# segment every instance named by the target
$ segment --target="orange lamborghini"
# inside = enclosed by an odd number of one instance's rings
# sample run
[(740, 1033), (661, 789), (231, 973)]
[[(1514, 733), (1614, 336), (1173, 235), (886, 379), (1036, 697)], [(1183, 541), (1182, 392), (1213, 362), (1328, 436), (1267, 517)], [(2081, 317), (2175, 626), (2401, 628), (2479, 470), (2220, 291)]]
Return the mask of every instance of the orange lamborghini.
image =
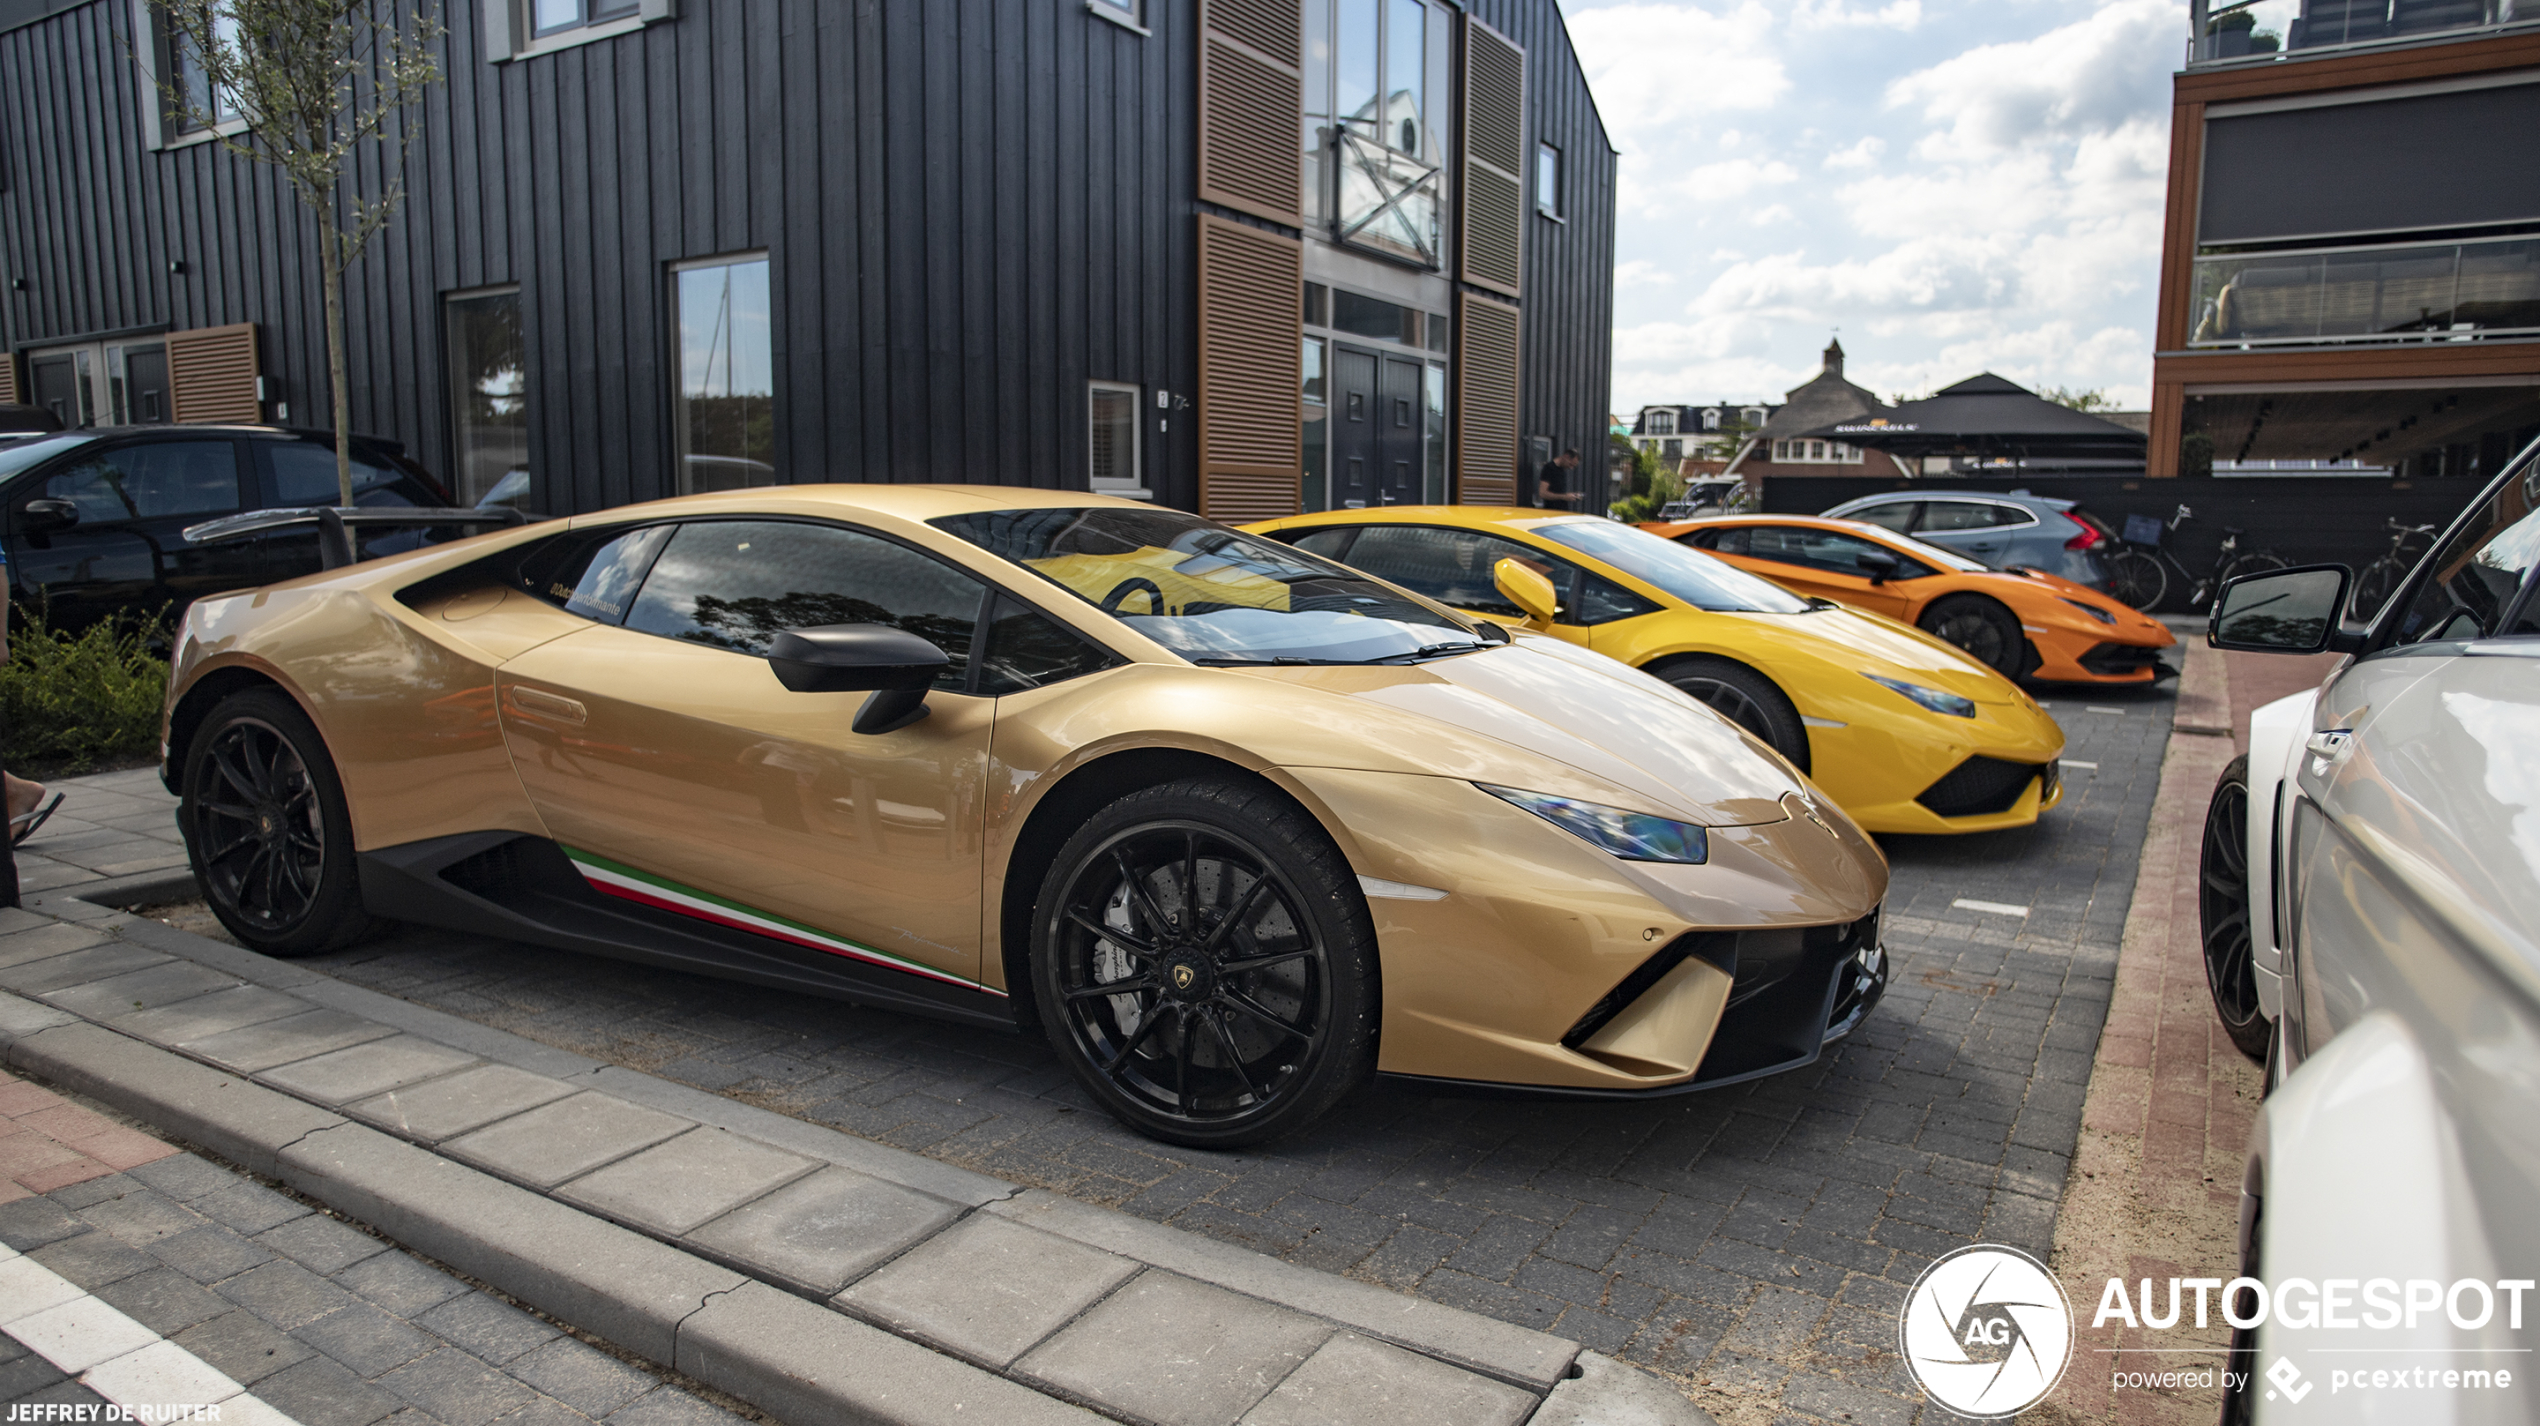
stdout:
[(2176, 641), (2162, 623), (2082, 584), (2032, 568), (1998, 570), (1956, 553), (1865, 522), (1809, 516), (1747, 515), (1644, 524), (1642, 528), (1706, 551), (1803, 595), (1824, 598), (1910, 623), (1952, 643), (2009, 677), (2092, 683), (2147, 683), (2173, 673), (2159, 655)]

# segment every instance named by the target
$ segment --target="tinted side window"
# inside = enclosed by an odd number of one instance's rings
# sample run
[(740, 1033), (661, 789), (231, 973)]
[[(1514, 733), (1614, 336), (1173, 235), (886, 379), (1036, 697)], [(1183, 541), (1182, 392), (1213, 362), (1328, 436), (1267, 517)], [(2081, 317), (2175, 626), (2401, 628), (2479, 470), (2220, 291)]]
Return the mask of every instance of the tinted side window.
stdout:
[(235, 445), (228, 441), (179, 441), (138, 444), (98, 453), (47, 479), (45, 495), (75, 502), (83, 523), (186, 516), (205, 516), (242, 509)]
[[(263, 440), (252, 443), (278, 505), (287, 507), (337, 504), (340, 497), (333, 447), (310, 443)], [(350, 465), (355, 506), (411, 507), (418, 503), (403, 472), (363, 459), (357, 449)]]
[(2462, 532), (2430, 557), (2423, 581), (2402, 616), (2395, 641), (2403, 643), (2483, 637), (2490, 634), (2528, 631), (2500, 628), (2500, 620), (2540, 559), (2540, 487), (2540, 473), (2507, 483)]
[(1654, 612), (1661, 607), (1601, 577), (1581, 572), (1572, 622), (1581, 625), (1595, 625)]
[(1349, 564), (1449, 606), (1517, 618), (1523, 613), (1497, 591), (1492, 572), (1500, 558), (1514, 558), (1546, 575), (1562, 598), (1567, 599), (1572, 568), (1518, 542), (1472, 531), (1416, 526), (1366, 526), (1348, 552)]
[(1867, 579), (1871, 572), (1860, 563), (1864, 554), (1890, 554), (1899, 562), (1895, 578), (1914, 578), (1933, 573), (1930, 568), (1869, 541), (1841, 533), (1805, 527), (1762, 527), (1753, 527), (1749, 551), (1754, 557)]
[(981, 656), (978, 692), (994, 697), (1060, 682), (1114, 666), (1121, 659), (1043, 613), (1000, 594), (989, 624)]
[(666, 524), (627, 530), (620, 526), (570, 534), (540, 546), (521, 561), (518, 583), (523, 590), (585, 618), (608, 624), (621, 623), (646, 572), (675, 528)]
[(1359, 531), (1354, 526), (1341, 526), (1312, 531), (1298, 536), (1290, 541), (1295, 547), (1323, 557), (1345, 562), (1345, 552)]
[(1898, 501), (1869, 506), (1849, 512), (1841, 517), (1872, 523), (1899, 533), (1908, 533), (1914, 526), (1914, 518), (1921, 507), (1918, 501)]
[(1922, 532), (1943, 532), (1982, 529), (2010, 522), (1996, 516), (1997, 506), (1967, 501), (1932, 501), (1925, 504), (1918, 529)]
[(935, 680), (936, 688), (957, 692), (965, 686), (972, 638), (986, 588), (976, 579), (918, 552), (871, 534), (825, 526), (773, 521), (702, 521), (680, 526), (654, 563), (625, 621), (631, 629), (763, 657), (777, 632), (790, 628), (867, 623), (896, 627), (929, 639), (949, 655), (948, 669)]

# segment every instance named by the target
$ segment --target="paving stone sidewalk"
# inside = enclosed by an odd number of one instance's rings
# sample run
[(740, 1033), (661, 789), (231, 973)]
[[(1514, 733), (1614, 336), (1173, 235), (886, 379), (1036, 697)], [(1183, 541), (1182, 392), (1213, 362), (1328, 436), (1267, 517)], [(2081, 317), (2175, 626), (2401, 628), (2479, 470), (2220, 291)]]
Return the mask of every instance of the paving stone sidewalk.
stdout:
[[(103, 1406), (102, 1385), (123, 1406), (198, 1404), (215, 1373), (252, 1394), (224, 1402), (219, 1426), (433, 1426), (588, 1426), (737, 1426), (741, 1418), (385, 1242), (240, 1173), (83, 1107), (37, 1084), (0, 1072), (0, 1285), (0, 1403)], [(93, 1298), (83, 1315), (48, 1334), (14, 1311), (39, 1305), (30, 1262)], [(140, 1385), (113, 1377), (100, 1353), (147, 1345), (155, 1371)]]

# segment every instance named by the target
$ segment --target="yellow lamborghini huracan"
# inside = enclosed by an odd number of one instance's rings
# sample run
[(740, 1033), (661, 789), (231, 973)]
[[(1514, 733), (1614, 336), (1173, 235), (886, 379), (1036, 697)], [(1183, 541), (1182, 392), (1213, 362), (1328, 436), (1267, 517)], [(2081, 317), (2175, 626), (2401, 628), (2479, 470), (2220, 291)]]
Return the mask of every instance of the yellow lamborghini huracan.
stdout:
[[(1872, 832), (1958, 833), (2027, 825), (2060, 799), (2061, 728), (2025, 692), (1962, 651), (1909, 625), (1796, 595), (1721, 560), (1632, 527), (1593, 517), (1519, 508), (1398, 506), (1297, 516), (1247, 527), (1463, 610), (1533, 626), (1652, 674), (1702, 701), (1772, 745)], [(1496, 577), (1499, 562), (1512, 559), (1545, 577), (1554, 608), (1523, 608)]]
[[(386, 916), (1044, 1033), (1093, 1096), (1144, 1133), (1189, 1145), (1234, 1146), (1302, 1128), (1372, 1073), (1579, 1096), (1631, 1097), (1713, 1087), (1805, 1064), (1867, 1014), (1887, 981), (1877, 927), (1886, 863), (1852, 822), (1746, 734), (1678, 692), (1557, 639), (1472, 618), (1291, 547), (1135, 501), (1007, 488), (872, 485), (747, 489), (509, 530), (194, 603), (178, 633), (162, 767), (209, 905), (244, 944), (281, 956), (340, 946)], [(240, 516), (189, 535), (238, 536), (306, 515), (339, 543), (362, 511)]]

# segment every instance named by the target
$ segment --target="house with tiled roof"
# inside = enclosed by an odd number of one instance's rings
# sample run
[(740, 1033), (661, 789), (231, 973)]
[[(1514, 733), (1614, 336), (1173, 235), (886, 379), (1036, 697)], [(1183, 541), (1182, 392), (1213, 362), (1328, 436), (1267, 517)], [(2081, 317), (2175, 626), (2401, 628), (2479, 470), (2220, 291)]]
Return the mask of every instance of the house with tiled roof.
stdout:
[(1892, 456), (1822, 437), (1824, 427), (1885, 420), (1894, 410), (1873, 393), (1843, 377), (1845, 354), (1838, 341), (1829, 341), (1820, 375), (1786, 393), (1785, 400), (1726, 468), (1729, 473), (1745, 477), (1751, 485), (1771, 476), (1888, 476), (1913, 474)]

